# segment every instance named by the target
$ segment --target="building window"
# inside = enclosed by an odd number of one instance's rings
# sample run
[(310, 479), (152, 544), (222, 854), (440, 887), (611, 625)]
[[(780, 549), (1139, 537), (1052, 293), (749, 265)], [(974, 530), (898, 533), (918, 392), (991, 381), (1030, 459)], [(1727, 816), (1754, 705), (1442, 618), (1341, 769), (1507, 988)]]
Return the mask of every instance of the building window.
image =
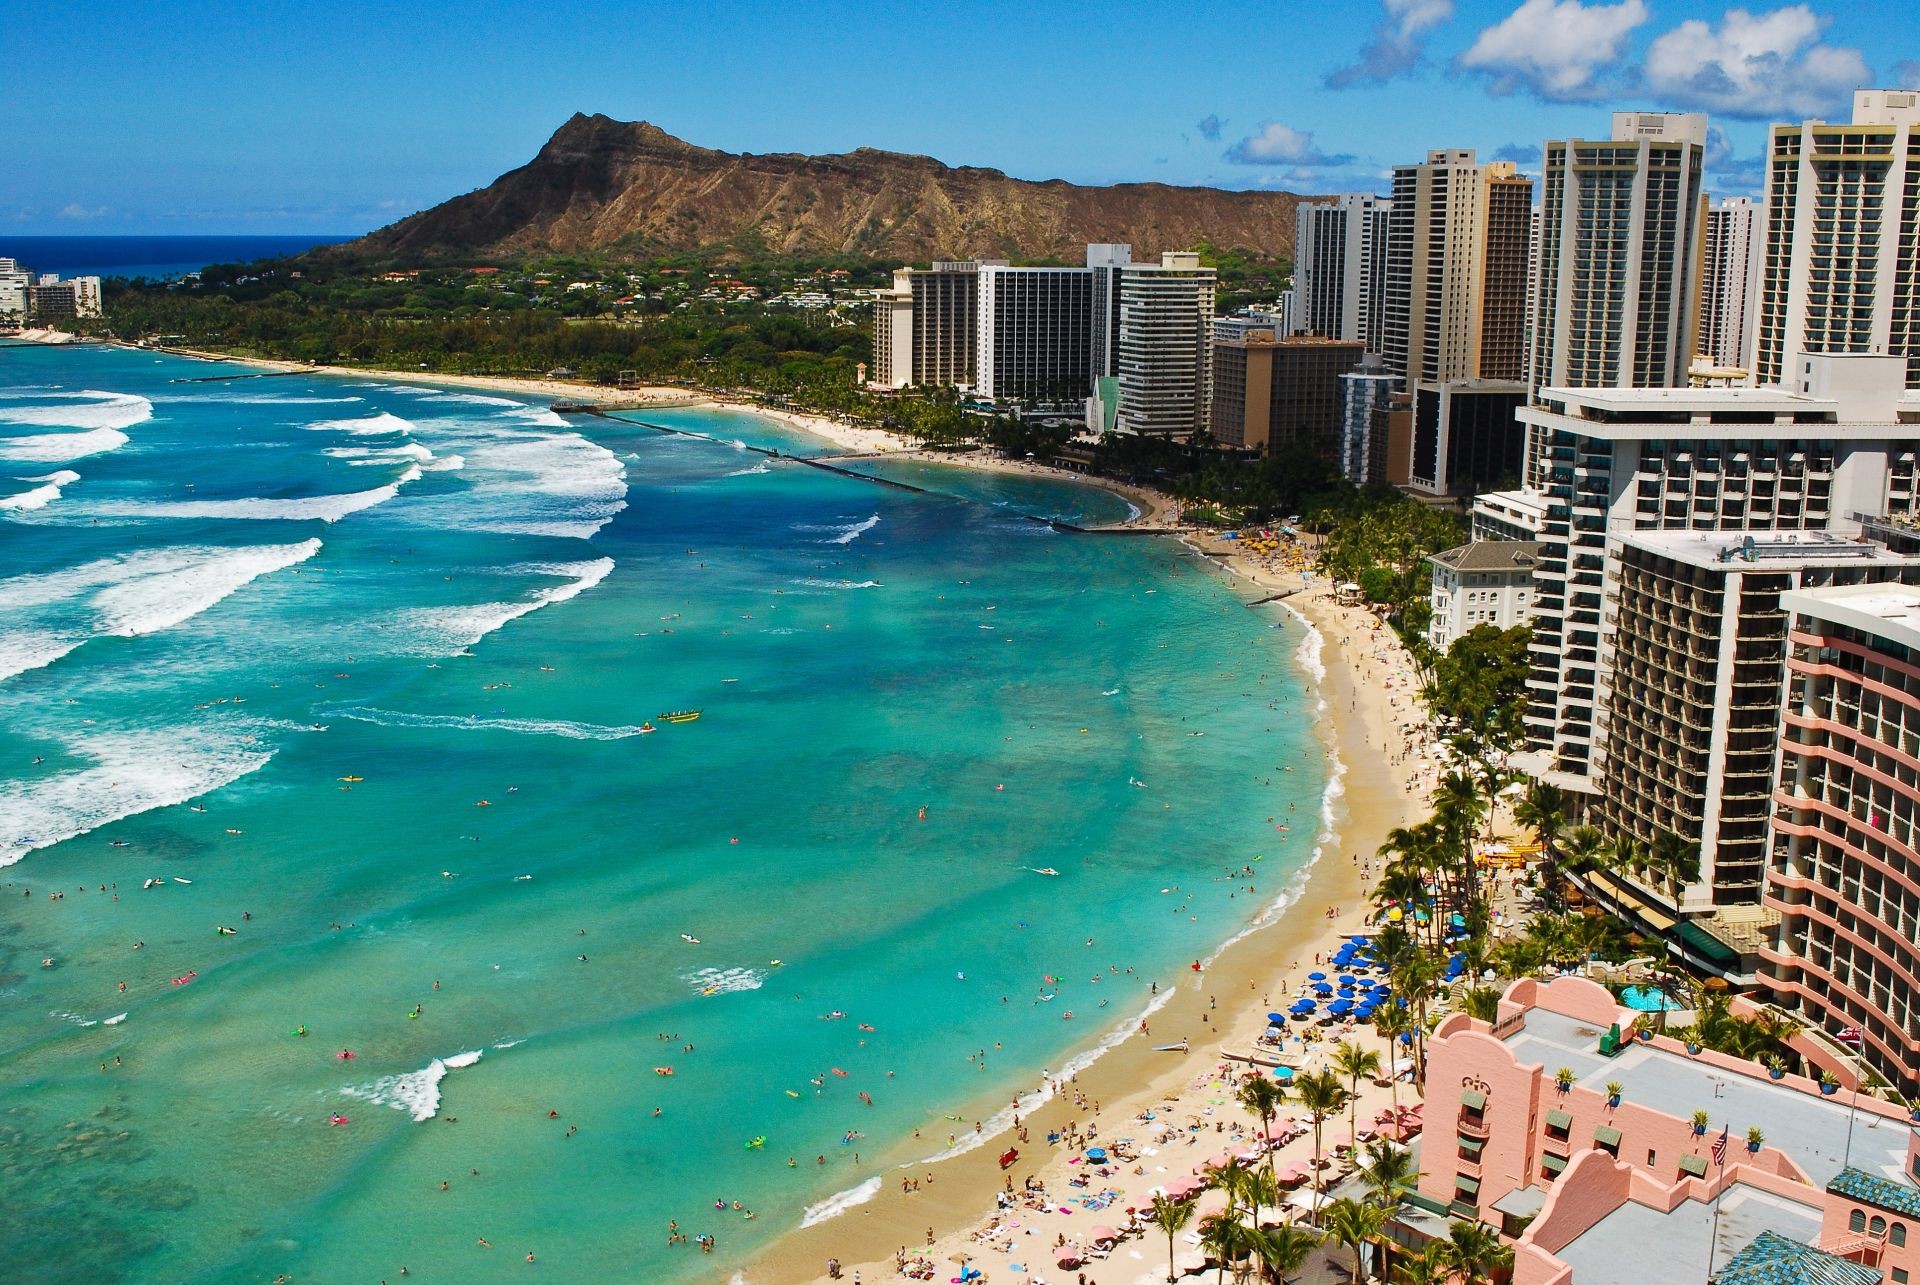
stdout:
[(1656, 1153), (1653, 1149), (1649, 1149), (1647, 1153), (1646, 1165), (1648, 1169), (1652, 1169), (1656, 1167), (1657, 1161)]
[(1902, 1223), (1896, 1222), (1891, 1225), (1890, 1234), (1890, 1243), (1896, 1247), (1905, 1247), (1907, 1238), (1906, 1226)]
[(1909, 1270), (1902, 1268), (1894, 1268), (1891, 1272), (1891, 1281), (1896, 1285), (1907, 1285), (1910, 1279)]
[(1854, 1209), (1849, 1217), (1849, 1230), (1857, 1234), (1866, 1232), (1866, 1216), (1863, 1210)]
[(1876, 1238), (1884, 1236), (1886, 1232), (1886, 1220), (1878, 1215), (1871, 1219), (1869, 1226), (1869, 1235)]

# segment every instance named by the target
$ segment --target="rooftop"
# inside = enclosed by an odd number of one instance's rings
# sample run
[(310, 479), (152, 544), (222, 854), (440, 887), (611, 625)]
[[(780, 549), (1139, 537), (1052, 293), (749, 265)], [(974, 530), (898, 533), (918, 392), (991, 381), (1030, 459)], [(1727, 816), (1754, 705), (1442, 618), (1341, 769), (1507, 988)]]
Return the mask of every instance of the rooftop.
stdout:
[(1888, 584), (1866, 584), (1795, 591), (1782, 595), (1782, 607), (1794, 614), (1828, 620), (1920, 651), (1920, 588)]
[(1920, 565), (1920, 557), (1896, 554), (1880, 544), (1821, 531), (1716, 532), (1664, 531), (1631, 533), (1620, 537), (1622, 544), (1639, 548), (1694, 566), (1730, 572), (1758, 567), (1770, 570), (1815, 565), (1873, 565), (1906, 566)]
[[(1573, 1068), (1578, 1086), (1600, 1093), (1608, 1080), (1620, 1080), (1626, 1100), (1686, 1121), (1695, 1110), (1707, 1109), (1714, 1134), (1726, 1129), (1738, 1141), (1751, 1125), (1763, 1128), (1767, 1144), (1788, 1156), (1816, 1186), (1824, 1187), (1850, 1166), (1913, 1190), (1904, 1178), (1908, 1129), (1876, 1113), (1851, 1111), (1847, 1094), (1825, 1097), (1760, 1078), (1737, 1075), (1643, 1043), (1632, 1044), (1611, 1060), (1597, 1054), (1602, 1027), (1538, 1007), (1526, 1011), (1524, 1024), (1503, 1040), (1519, 1059), (1540, 1062), (1549, 1072), (1562, 1066)], [(1640, 1280), (1661, 1278), (1657, 1271)]]
[[(1687, 1199), (1669, 1213), (1627, 1201), (1553, 1255), (1569, 1266), (1576, 1285), (1646, 1285), (1649, 1281), (1708, 1280), (1708, 1263), (1728, 1264), (1760, 1237), (1768, 1233), (1806, 1245), (1819, 1239), (1822, 1218), (1816, 1209), (1743, 1183), (1735, 1183), (1720, 1197), (1716, 1225), (1714, 1205)], [(1716, 1271), (1711, 1279), (1725, 1283), (1730, 1278)], [(1748, 1277), (1750, 1283), (1765, 1281), (1767, 1277)], [(1877, 1285), (1877, 1274), (1862, 1285)]]
[(1538, 560), (1542, 546), (1539, 542), (1482, 540), (1431, 555), (1427, 561), (1461, 572), (1529, 571)]
[(1910, 1217), (1920, 1217), (1920, 1190), (1904, 1182), (1896, 1182), (1852, 1168), (1846, 1168), (1826, 1186), (1829, 1191), (1878, 1208)]
[(1787, 1238), (1770, 1231), (1764, 1231), (1732, 1259), (1714, 1278), (1718, 1285), (1881, 1285), (1882, 1273), (1876, 1269)]

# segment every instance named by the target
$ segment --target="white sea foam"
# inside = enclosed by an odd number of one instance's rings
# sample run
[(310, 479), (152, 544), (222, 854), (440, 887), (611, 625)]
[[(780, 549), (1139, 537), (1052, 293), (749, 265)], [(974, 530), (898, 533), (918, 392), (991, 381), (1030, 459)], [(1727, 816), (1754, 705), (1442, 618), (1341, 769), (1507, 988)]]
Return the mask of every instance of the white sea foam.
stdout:
[(832, 537), (819, 543), (839, 545), (849, 544), (861, 535), (877, 526), (881, 520), (879, 515), (875, 514), (862, 521), (854, 523), (828, 526), (804, 525), (796, 526), (797, 530), (816, 532), (833, 532)]
[(558, 720), (424, 714), (365, 707), (328, 707), (321, 711), (322, 715), (390, 727), (445, 728), (504, 732), (531, 735), (549, 735), (578, 740), (612, 741), (643, 735), (644, 729), (637, 725), (600, 725)]
[(391, 446), (373, 447), (341, 447), (327, 448), (323, 452), (326, 456), (372, 464), (393, 463), (405, 458), (424, 464), (436, 458), (431, 450), (417, 442), (409, 441)]
[(406, 649), (410, 654), (446, 655), (460, 652), (513, 620), (551, 604), (568, 600), (598, 585), (614, 568), (613, 559), (603, 558), (587, 563), (527, 564), (517, 569), (530, 573), (568, 577), (568, 583), (538, 590), (524, 601), (407, 609), (394, 613), (394, 625), (409, 638)]
[(411, 422), (386, 412), (380, 412), (370, 417), (318, 421), (305, 426), (309, 431), (342, 432), (356, 436), (374, 436), (409, 433), (414, 427)]
[(569, 423), (561, 416), (547, 408), (522, 406), (513, 413), (514, 417), (542, 427), (567, 428)]
[(818, 588), (841, 589), (859, 589), (883, 587), (882, 582), (867, 580), (858, 582), (846, 580), (815, 578), (800, 578), (791, 582), (799, 585)]
[(627, 506), (624, 467), (615, 454), (575, 434), (551, 435), (508, 430), (476, 433), (477, 440), (461, 443), (470, 490), (463, 498), (457, 519), (480, 529), (500, 533), (589, 538)]
[(196, 518), (230, 520), (316, 520), (329, 523), (389, 501), (397, 495), (401, 487), (421, 476), (422, 468), (415, 462), (393, 481), (384, 486), (354, 493), (292, 498), (245, 498), (224, 500), (144, 502), (113, 502), (92, 507), (91, 511), (101, 516), (143, 518)]
[(189, 546), (143, 550), (54, 572), (0, 580), (0, 680), (52, 663), (95, 635), (135, 637), (169, 628), (207, 609), (255, 579), (308, 559), (322, 547), (317, 538), (293, 544), (233, 548)]
[(802, 1228), (818, 1224), (871, 1200), (881, 1190), (882, 1178), (875, 1176), (852, 1188), (836, 1194), (807, 1208), (800, 1223)]
[(516, 408), (523, 408), (527, 404), (509, 399), (469, 393), (437, 393), (421, 399), (427, 402)]
[(57, 463), (117, 449), (129, 440), (126, 434), (115, 429), (103, 427), (77, 433), (61, 433), (19, 437), (0, 438), (0, 459), (30, 463)]
[(25, 481), (41, 483), (41, 485), (14, 495), (0, 498), (0, 511), (28, 511), (43, 508), (61, 497), (63, 487), (79, 480), (79, 474), (70, 471), (62, 470), (49, 475), (21, 479)]
[(128, 1015), (125, 1011), (119, 1014), (105, 1019), (104, 1018), (102, 1024), (109, 1026), (117, 1025), (125, 1021)]
[(275, 750), (243, 740), (243, 729), (235, 727), (175, 727), (126, 732), (102, 732), (68, 739), (68, 751), (92, 764), (31, 782), (0, 781), (0, 813), (7, 831), (0, 834), (0, 867), (17, 861), (29, 851), (68, 839), (137, 813), (178, 804), (221, 787), (267, 764)]
[(459, 471), (465, 468), (466, 462), (465, 458), (457, 453), (442, 457), (437, 457), (430, 462), (424, 463), (422, 467), (428, 472), (450, 472)]
[(763, 460), (751, 466), (730, 472), (723, 476), (736, 477), (770, 473), (771, 471), (767, 462)]
[(87, 429), (124, 429), (152, 418), (153, 403), (146, 398), (132, 394), (92, 390), (74, 392), (52, 392), (35, 394), (36, 398), (59, 399), (55, 405), (0, 406), (0, 424), (82, 428)]
[(441, 1097), (439, 1085), (450, 1071), (471, 1066), (481, 1059), (482, 1051), (474, 1050), (442, 1058), (434, 1058), (424, 1069), (406, 1074), (383, 1077), (368, 1085), (347, 1087), (343, 1091), (347, 1095), (409, 1113), (416, 1123), (431, 1120), (438, 1114)]
[(682, 976), (695, 992), (703, 995), (749, 991), (760, 989), (767, 977), (767, 972), (747, 967), (732, 967), (726, 968), (708, 967)]

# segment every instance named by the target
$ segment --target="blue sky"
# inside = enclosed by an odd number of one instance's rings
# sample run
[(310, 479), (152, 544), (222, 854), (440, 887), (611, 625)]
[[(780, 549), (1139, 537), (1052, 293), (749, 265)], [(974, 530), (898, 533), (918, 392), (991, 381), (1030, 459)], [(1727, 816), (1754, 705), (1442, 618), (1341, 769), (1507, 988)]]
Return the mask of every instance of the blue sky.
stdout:
[(1767, 120), (1846, 117), (1853, 87), (1920, 87), (1920, 31), (1911, 0), (1824, 0), (1745, 8), (1670, 0), (1414, 0), (1055, 4), (758, 3), (356, 3), (0, 3), (10, 62), (35, 71), (7, 108), (8, 182), (0, 183), (0, 234), (361, 232), (485, 183), (522, 162), (575, 110), (650, 121), (691, 142), (734, 151), (841, 151), (867, 145), (1087, 184), (1136, 180), (1319, 192), (1380, 189), (1384, 170), (1433, 148), (1467, 146), (1530, 164), (1545, 137), (1604, 136), (1613, 109), (1704, 109), (1715, 124), (1710, 181), (1718, 192), (1754, 191)]

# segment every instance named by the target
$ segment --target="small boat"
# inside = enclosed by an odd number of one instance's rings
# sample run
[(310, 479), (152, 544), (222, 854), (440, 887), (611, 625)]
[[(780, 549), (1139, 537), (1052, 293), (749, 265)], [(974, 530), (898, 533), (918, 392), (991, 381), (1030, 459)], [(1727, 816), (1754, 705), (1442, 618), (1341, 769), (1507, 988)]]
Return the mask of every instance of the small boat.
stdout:
[(658, 729), (650, 722), (643, 722), (640, 728), (640, 733), (644, 735), (652, 733)]
[(701, 710), (687, 710), (663, 713), (660, 717), (670, 723), (688, 723), (698, 720), (701, 715)]
[(700, 944), (700, 939), (690, 934), (682, 933), (680, 936), (683, 941), (692, 944)]
[(1030, 868), (1032, 872), (1046, 876), (1054, 877), (1058, 877), (1061, 873), (1056, 869), (1049, 867), (1045, 868)]
[(363, 776), (355, 775), (347, 775), (336, 778), (342, 782), (353, 783), (358, 783), (364, 780)]

